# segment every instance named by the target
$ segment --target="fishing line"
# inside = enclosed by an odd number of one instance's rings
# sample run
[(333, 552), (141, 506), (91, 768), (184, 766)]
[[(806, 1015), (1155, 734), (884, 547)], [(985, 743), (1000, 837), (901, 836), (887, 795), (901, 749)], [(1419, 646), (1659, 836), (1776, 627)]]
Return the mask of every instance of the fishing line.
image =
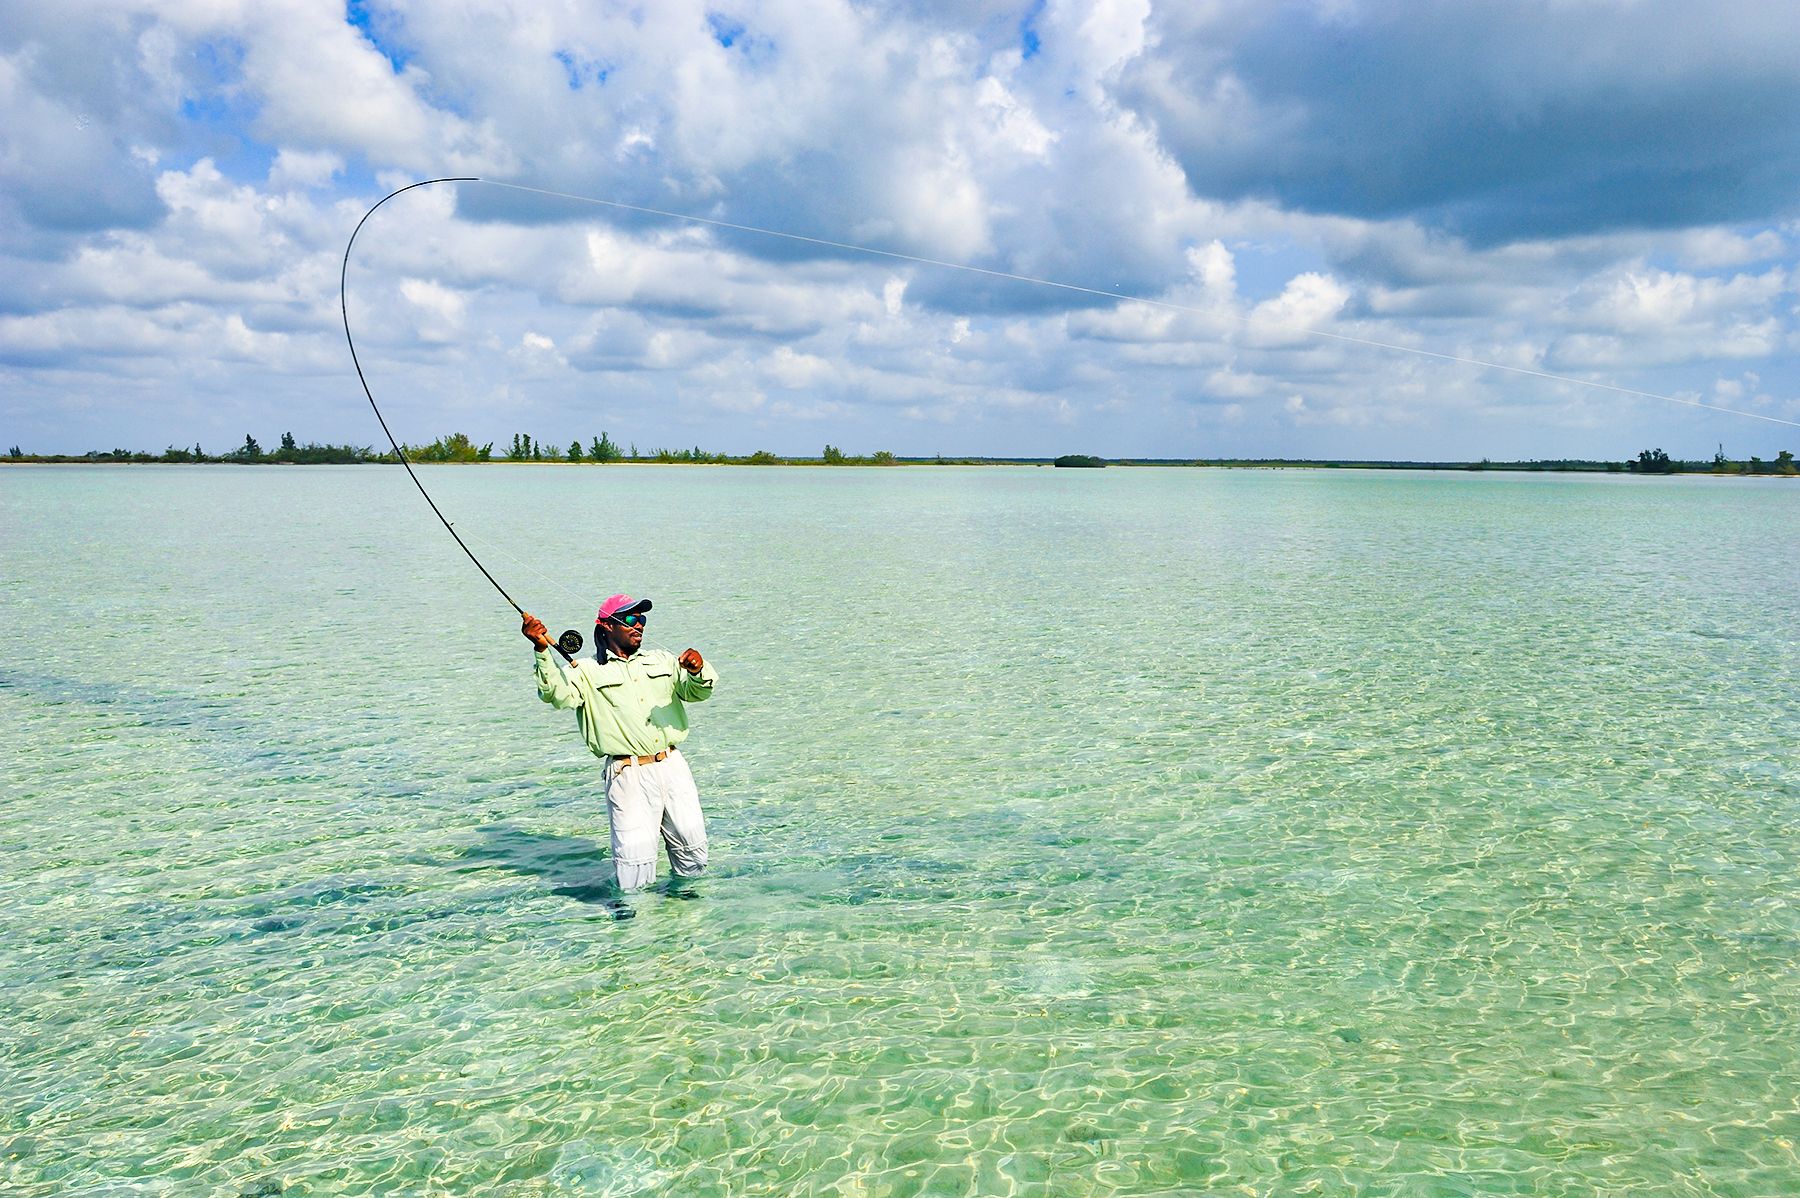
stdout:
[(590, 598), (579, 593), (566, 583), (553, 578), (510, 551), (493, 539), (470, 532), (466, 521), (457, 524), (458, 529), (466, 540), (482, 547), (484, 551), (504, 558), (549, 586), (578, 601), (585, 606)]
[[(480, 182), (472, 177), (446, 177), (419, 181), (400, 188), (385, 196), (367, 211), (352, 232), (344, 252), (340, 275), (340, 305), (346, 339), (359, 381), (384, 432), (388, 436), (394, 452), (430, 508), (463, 551), (512, 608), (523, 617), (525, 613), (468, 547), (423, 486), (406, 455), (381, 413), (368, 384), (356, 352), (348, 315), (347, 296), (347, 270), (355, 239), (368, 219), (385, 203), (406, 191), (438, 183)], [(574, 652), (581, 648), (580, 634), (570, 629), (554, 644), (560, 654), (572, 664)]]
[[(479, 560), (428, 493), (376, 403), (357, 354), (348, 316), (347, 271), (356, 236), (379, 208), (404, 192), (439, 183), (485, 183), (489, 186), (817, 246), (939, 268), (1196, 315), (1216, 317), (1217, 312), (1167, 300), (1118, 292), (989, 268), (601, 198), (476, 177), (441, 177), (414, 182), (387, 194), (364, 214), (347, 241), (340, 272), (340, 306), (347, 343), (360, 384), (395, 454), (434, 513), (465, 554), (516, 613), (525, 612)], [(1295, 325), (1281, 326), (1313, 337), (1462, 364), (1760, 420), (1800, 428), (1799, 421), (1551, 372)], [(570, 661), (581, 646), (580, 634), (570, 629), (555, 646)], [(1232, 317), (1240, 324), (1249, 325), (1248, 317)]]
[[(590, 603), (589, 595), (584, 595), (567, 583), (555, 579), (516, 554), (512, 554), (498, 541), (491, 541), (485, 536), (475, 536), (465, 523), (460, 526), (465, 536), (490, 552), (495, 552), (528, 574), (532, 574), (580, 604)], [(643, 649), (656, 649), (662, 653), (674, 653), (672, 650), (644, 639)], [(562, 634), (564, 638), (572, 634), (580, 642), (581, 634), (571, 629)], [(581, 644), (576, 644), (570, 653), (580, 652)], [(597, 643), (594, 647), (594, 655), (599, 656), (599, 647)]]
[[(801, 243), (960, 271), (1119, 301), (1139, 303), (1171, 311), (1217, 317), (1215, 311), (1169, 301), (921, 256), (710, 218), (496, 180), (475, 179), (487, 185), (737, 231), (754, 233)], [(1640, 390), (1546, 371), (1375, 340), (1292, 324), (1279, 326), (1319, 338), (1507, 372), (1550, 381), (1561, 382), (1624, 395), (1652, 399), (1796, 427), (1800, 422), (1759, 413), (1711, 405), (1694, 400)], [(1233, 316), (1239, 324), (1249, 325), (1249, 318)]]
[[(546, 574), (525, 560), (512, 553), (497, 541), (469, 532), (466, 522), (458, 526), (463, 537), (490, 552), (505, 558), (549, 586), (572, 598), (581, 606), (590, 603), (590, 596), (583, 595), (565, 583)], [(672, 652), (663, 645), (646, 640), (641, 647), (648, 649)]]

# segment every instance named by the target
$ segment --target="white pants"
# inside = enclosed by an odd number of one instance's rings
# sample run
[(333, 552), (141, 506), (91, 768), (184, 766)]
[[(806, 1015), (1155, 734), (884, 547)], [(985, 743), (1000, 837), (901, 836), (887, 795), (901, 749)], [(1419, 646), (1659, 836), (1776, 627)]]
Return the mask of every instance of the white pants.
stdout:
[(619, 888), (626, 891), (641, 889), (655, 880), (657, 838), (666, 845), (672, 873), (679, 877), (695, 877), (705, 870), (708, 859), (707, 837), (695, 783), (684, 757), (676, 750), (662, 761), (639, 765), (610, 760), (606, 766), (606, 791), (613, 855)]

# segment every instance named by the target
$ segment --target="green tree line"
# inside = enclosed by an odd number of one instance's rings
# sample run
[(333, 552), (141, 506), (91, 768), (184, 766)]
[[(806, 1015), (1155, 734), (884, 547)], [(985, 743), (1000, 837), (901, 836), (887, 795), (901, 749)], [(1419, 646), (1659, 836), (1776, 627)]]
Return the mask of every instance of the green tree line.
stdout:
[[(585, 445), (577, 438), (565, 446), (525, 433), (514, 433), (506, 452), (496, 455), (493, 442), (478, 445), (464, 432), (451, 433), (424, 444), (401, 444), (408, 460), (421, 463), (562, 462), (591, 464), (636, 463), (896, 465), (899, 459), (889, 450), (865, 456), (852, 456), (827, 443), (820, 458), (789, 458), (762, 449), (743, 456), (709, 451), (699, 446), (678, 449), (654, 448), (642, 453), (634, 443), (625, 449), (604, 430)], [(78, 454), (29, 454), (16, 444), (9, 449), (7, 459), (24, 462), (100, 462), (242, 464), (326, 464), (397, 463), (399, 459), (391, 450), (379, 451), (372, 447), (298, 442), (291, 432), (285, 432), (276, 449), (266, 450), (253, 434), (246, 433), (243, 444), (229, 451), (210, 453), (197, 443), (191, 447), (168, 446), (161, 454), (120, 448)]]
[(1634, 461), (1627, 463), (1629, 472), (1644, 474), (1706, 473), (1722, 475), (1760, 475), (1793, 477), (1800, 473), (1791, 450), (1781, 450), (1773, 460), (1766, 461), (1756, 455), (1743, 462), (1728, 459), (1722, 446), (1709, 463), (1674, 460), (1661, 448), (1642, 450)]

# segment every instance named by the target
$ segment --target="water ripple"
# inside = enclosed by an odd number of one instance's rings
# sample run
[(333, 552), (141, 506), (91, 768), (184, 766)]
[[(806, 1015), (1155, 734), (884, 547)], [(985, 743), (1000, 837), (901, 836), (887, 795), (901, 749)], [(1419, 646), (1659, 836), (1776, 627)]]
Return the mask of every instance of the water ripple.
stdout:
[[(535, 703), (514, 625), (389, 471), (17, 470), (0, 475), (0, 525), (8, 528), (0, 646), (0, 1192), (22, 1195), (372, 1195), (1703, 1194), (1792, 1192), (1799, 1136), (1800, 870), (1799, 578), (1794, 492), (1636, 480), (1169, 471), (520, 470), (433, 470), (447, 509), (492, 540), (547, 511), (644, 511), (650, 553), (623, 579), (577, 557), (547, 562), (580, 591), (652, 593), (665, 644), (702, 646), (724, 675), (689, 744), (713, 826), (715, 870), (697, 883), (624, 899), (612, 889), (596, 770), (562, 715)], [(41, 635), (49, 615), (97, 641)]]

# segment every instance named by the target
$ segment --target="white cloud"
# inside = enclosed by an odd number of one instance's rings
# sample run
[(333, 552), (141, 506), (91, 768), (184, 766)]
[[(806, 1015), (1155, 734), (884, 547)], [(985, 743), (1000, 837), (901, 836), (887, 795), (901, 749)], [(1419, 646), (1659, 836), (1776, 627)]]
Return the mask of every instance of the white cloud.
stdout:
[(1626, 273), (1594, 301), (1593, 314), (1599, 321), (1623, 332), (1666, 333), (1679, 326), (1736, 315), (1748, 308), (1764, 308), (1786, 289), (1786, 274), (1777, 268), (1758, 275), (1738, 275), (1725, 280), (1664, 271)]
[(1240, 372), (1227, 365), (1219, 368), (1207, 376), (1205, 382), (1206, 393), (1213, 396), (1242, 399), (1256, 398), (1268, 393), (1271, 388), (1271, 381), (1253, 374)]
[(997, 77), (989, 76), (977, 85), (976, 102), (990, 123), (992, 143), (996, 149), (1007, 149), (1032, 159), (1045, 159), (1058, 138)]
[(341, 155), (327, 151), (312, 152), (285, 148), (279, 151), (268, 175), (268, 184), (273, 191), (291, 188), (315, 188), (323, 186), (345, 168)]
[(554, 338), (534, 330), (526, 330), (507, 354), (514, 369), (526, 376), (540, 379), (561, 377), (569, 368), (568, 359), (560, 351)]
[(907, 280), (892, 277), (884, 283), (882, 289), (883, 310), (888, 317), (898, 316), (902, 313)]
[(1760, 274), (1708, 277), (1675, 272), (1631, 270), (1587, 284), (1572, 295), (1564, 318), (1573, 329), (1554, 342), (1549, 360), (1556, 369), (1605, 369), (1696, 360), (1758, 358), (1777, 352), (1784, 330), (1775, 306), (1788, 287), (1788, 272), (1776, 267)]
[(1323, 328), (1343, 309), (1350, 297), (1350, 291), (1336, 279), (1316, 272), (1306, 272), (1291, 278), (1279, 296), (1255, 306), (1248, 317), (1249, 332), (1253, 341), (1263, 347), (1304, 344), (1310, 331)]
[(786, 346), (780, 346), (764, 362), (764, 373), (779, 385), (792, 389), (802, 388), (816, 383), (829, 376), (833, 370), (825, 359), (812, 354), (798, 353)]
[(462, 331), (466, 306), (466, 297), (451, 289), (427, 280), (408, 278), (399, 281), (399, 293), (419, 311), (421, 318), (418, 325), (419, 335), (429, 340), (448, 341), (457, 338)]
[(1712, 269), (1753, 264), (1773, 260), (1788, 254), (1789, 244), (1782, 234), (1772, 229), (1766, 229), (1747, 236), (1733, 230), (1718, 228), (1703, 228), (1687, 232), (1678, 238), (1675, 253), (1682, 265), (1690, 269)]

